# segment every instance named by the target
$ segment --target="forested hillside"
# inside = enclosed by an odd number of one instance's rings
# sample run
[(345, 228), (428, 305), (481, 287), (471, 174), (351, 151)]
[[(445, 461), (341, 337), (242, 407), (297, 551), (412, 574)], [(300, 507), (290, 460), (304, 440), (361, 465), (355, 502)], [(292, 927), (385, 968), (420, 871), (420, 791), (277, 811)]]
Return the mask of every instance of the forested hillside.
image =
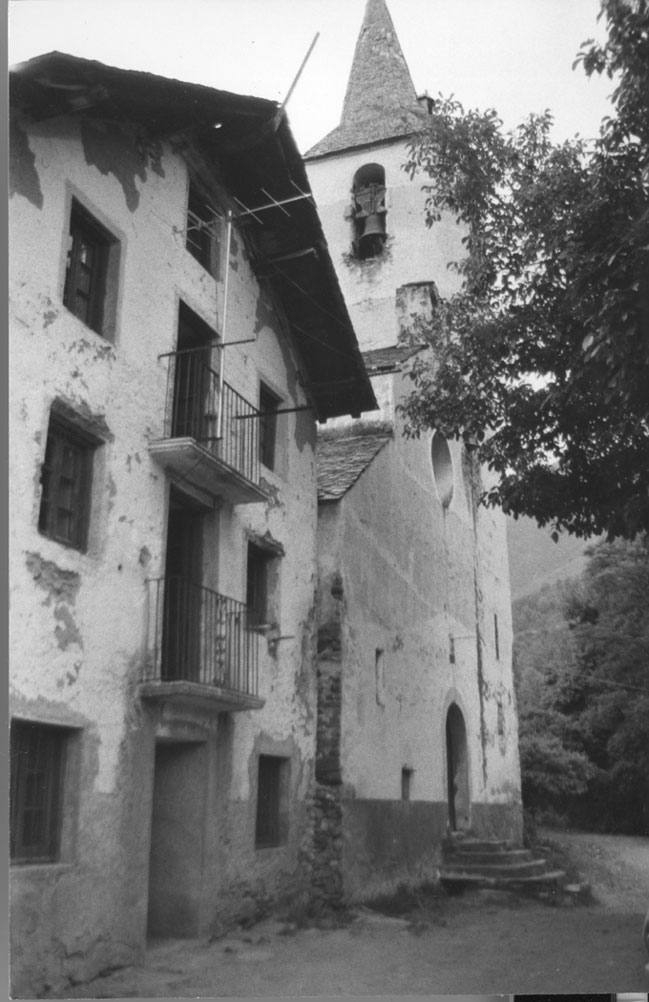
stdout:
[(590, 549), (582, 577), (549, 585), (514, 602), (515, 678), (518, 701), (524, 804), (538, 816), (562, 820), (593, 830), (649, 833), (649, 547), (646, 541), (599, 543)]
[(507, 535), (510, 563), (510, 582), (513, 601), (537, 591), (544, 585), (566, 580), (581, 575), (587, 563), (586, 552), (588, 543), (583, 539), (563, 533), (553, 542), (551, 527), (540, 528), (534, 519), (526, 517), (511, 518), (507, 520)]

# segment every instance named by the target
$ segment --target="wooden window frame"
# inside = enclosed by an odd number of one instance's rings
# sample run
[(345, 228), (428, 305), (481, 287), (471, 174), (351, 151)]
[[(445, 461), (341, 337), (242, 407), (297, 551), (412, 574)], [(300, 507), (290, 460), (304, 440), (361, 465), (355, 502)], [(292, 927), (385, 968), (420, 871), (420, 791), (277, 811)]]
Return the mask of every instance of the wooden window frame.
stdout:
[(257, 802), (255, 836), (255, 849), (276, 848), (286, 844), (288, 840), (288, 782), (289, 760), (285, 757), (261, 754), (258, 760)]
[[(70, 731), (62, 727), (15, 719), (11, 724), (10, 743), (11, 772), (10, 779), (10, 857), (12, 863), (51, 863), (60, 861), (63, 803), (63, 784), (67, 753), (67, 745)], [(41, 828), (41, 837), (29, 839), (28, 832), (30, 816), (33, 825)]]
[[(63, 295), (63, 302), (67, 309), (87, 326), (104, 337), (112, 339), (106, 320), (107, 290), (111, 260), (111, 248), (117, 245), (117, 239), (97, 221), (77, 200), (73, 198), (70, 212), (69, 239)], [(84, 268), (83, 253), (84, 246), (91, 249), (94, 259), (88, 269), (87, 289), (82, 289)]]
[[(83, 433), (53, 412), (50, 418), (41, 475), (42, 488), (38, 526), (40, 533), (62, 544), (86, 552), (90, 519), (93, 455), (99, 443)], [(66, 512), (70, 520), (69, 532), (61, 531), (60, 514)], [(73, 467), (71, 471), (66, 471), (66, 448), (70, 454)], [(63, 504), (65, 490), (70, 492), (68, 503)]]
[(270, 470), (274, 470), (276, 465), (277, 453), (276, 447), (277, 443), (277, 411), (281, 403), (281, 398), (261, 380), (259, 388), (259, 456), (261, 464)]

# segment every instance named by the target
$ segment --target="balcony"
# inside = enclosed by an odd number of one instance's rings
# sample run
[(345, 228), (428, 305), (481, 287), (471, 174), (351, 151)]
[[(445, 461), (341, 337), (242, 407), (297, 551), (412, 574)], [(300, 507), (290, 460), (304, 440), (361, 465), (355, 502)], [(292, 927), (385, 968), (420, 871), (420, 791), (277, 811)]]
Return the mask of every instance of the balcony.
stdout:
[(259, 431), (259, 412), (225, 381), (220, 387), (218, 374), (209, 366), (210, 348), (198, 347), (167, 354), (167, 389), (163, 436), (150, 442), (149, 451), (159, 463), (177, 477), (207, 492), (214, 497), (222, 497), (233, 505), (251, 503), (267, 500), (267, 495), (260, 486)]
[(261, 708), (265, 701), (258, 696), (258, 635), (248, 627), (248, 613), (245, 605), (212, 590), (177, 577), (150, 580), (147, 655), (139, 687), (140, 696), (145, 700), (170, 702), (204, 712), (229, 712)]

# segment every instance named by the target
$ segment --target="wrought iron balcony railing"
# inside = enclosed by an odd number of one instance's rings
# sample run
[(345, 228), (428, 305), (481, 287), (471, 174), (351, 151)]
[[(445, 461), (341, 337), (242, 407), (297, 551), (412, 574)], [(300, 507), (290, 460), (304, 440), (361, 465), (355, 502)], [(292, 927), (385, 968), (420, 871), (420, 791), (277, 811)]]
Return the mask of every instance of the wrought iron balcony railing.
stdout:
[(238, 708), (258, 704), (258, 636), (249, 626), (247, 609), (244, 604), (204, 587), (178, 577), (167, 577), (149, 581), (149, 606), (148, 653), (141, 681), (149, 684), (149, 695), (154, 694), (151, 685), (179, 682), (194, 683), (201, 687), (217, 688), (227, 698), (228, 692), (234, 697), (249, 697), (251, 702)]
[[(164, 356), (168, 364), (166, 403), (162, 438), (152, 443), (151, 449), (163, 464), (184, 477), (189, 473), (191, 478), (217, 493), (222, 492), (236, 503), (261, 500), (265, 496), (260, 488), (259, 411), (224, 381), (220, 386), (218, 374), (210, 367), (211, 350), (208, 346), (177, 351)], [(196, 443), (205, 451), (196, 453)]]

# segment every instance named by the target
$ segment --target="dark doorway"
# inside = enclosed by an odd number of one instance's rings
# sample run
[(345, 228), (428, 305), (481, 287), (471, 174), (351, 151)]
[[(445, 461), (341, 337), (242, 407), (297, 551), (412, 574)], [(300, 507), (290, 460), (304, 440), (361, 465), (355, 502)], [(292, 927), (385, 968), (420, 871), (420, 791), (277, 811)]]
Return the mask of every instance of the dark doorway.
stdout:
[(200, 934), (204, 810), (207, 774), (207, 746), (202, 743), (161, 743), (156, 744), (149, 876), (148, 934), (157, 937), (194, 937)]
[(462, 714), (457, 704), (452, 704), (448, 711), (446, 722), (446, 749), (449, 822), (452, 830), (467, 830), (470, 824), (470, 799), (467, 740), (465, 722)]
[(172, 487), (170, 494), (165, 571), (165, 590), (162, 655), (162, 677), (167, 680), (179, 679), (200, 680), (201, 656), (200, 644), (202, 611), (203, 509)]
[(212, 444), (214, 430), (212, 426), (217, 397), (217, 375), (211, 369), (211, 344), (216, 336), (199, 317), (181, 303), (179, 310), (177, 352), (175, 356), (172, 437), (190, 437), (208, 446)]

